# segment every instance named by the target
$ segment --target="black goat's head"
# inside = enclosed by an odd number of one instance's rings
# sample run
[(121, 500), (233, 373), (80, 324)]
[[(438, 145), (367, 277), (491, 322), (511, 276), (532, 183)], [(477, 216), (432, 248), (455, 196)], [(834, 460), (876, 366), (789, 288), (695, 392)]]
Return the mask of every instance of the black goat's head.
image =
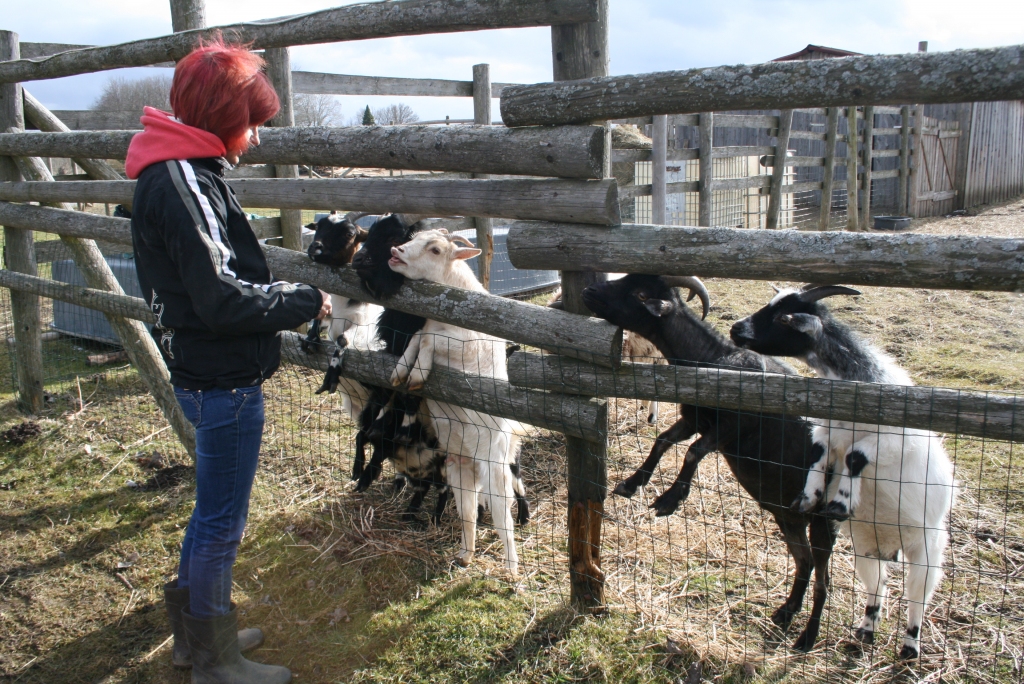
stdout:
[(804, 358), (812, 352), (824, 328), (823, 321), (830, 317), (827, 308), (818, 302), (824, 298), (836, 295), (860, 295), (860, 291), (840, 286), (809, 286), (801, 290), (777, 290), (776, 296), (764, 307), (753, 314), (735, 323), (731, 328), (730, 335), (735, 345), (766, 355)]
[(329, 215), (306, 227), (316, 232), (306, 254), (315, 262), (335, 266), (350, 264), (359, 246), (367, 237), (367, 231), (353, 223), (360, 215), (353, 212), (342, 217), (333, 211)]
[(674, 312), (687, 309), (675, 287), (686, 287), (690, 292), (686, 302), (698, 296), (702, 303), (703, 319), (708, 313), (710, 306), (708, 291), (700, 280), (694, 277), (680, 277), (631, 274), (620, 279), (590, 285), (582, 293), (584, 304), (599, 317), (650, 339), (660, 327), (659, 319)]
[(404, 282), (404, 276), (390, 269), (388, 262), (392, 256), (391, 249), (409, 241), (420, 228), (418, 218), (400, 214), (390, 214), (382, 217), (370, 227), (362, 248), (353, 258), (352, 264), (367, 291), (377, 299), (387, 298), (395, 294)]

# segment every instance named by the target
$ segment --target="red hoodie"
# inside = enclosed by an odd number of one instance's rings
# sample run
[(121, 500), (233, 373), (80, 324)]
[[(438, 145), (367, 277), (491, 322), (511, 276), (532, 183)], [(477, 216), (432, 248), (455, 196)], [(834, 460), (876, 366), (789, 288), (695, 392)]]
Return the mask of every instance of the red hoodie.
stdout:
[(129, 179), (137, 179), (144, 169), (155, 163), (176, 159), (188, 159), (218, 157), (224, 156), (226, 152), (225, 144), (214, 134), (204, 130), (183, 124), (166, 112), (147, 106), (140, 120), (145, 129), (133, 137), (130, 143), (125, 164), (126, 172)]

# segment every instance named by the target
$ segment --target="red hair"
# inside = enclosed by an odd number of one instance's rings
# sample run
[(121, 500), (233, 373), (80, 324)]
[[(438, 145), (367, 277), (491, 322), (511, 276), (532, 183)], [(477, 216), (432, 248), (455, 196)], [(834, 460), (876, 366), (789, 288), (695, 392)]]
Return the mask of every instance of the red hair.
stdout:
[(227, 45), (218, 37), (214, 42), (200, 46), (177, 63), (170, 93), (170, 102), (175, 116), (183, 123), (212, 133), (223, 141), (229, 155), (243, 153), (248, 147), (248, 128), (264, 124), (280, 110), (280, 104), (277, 94), (263, 71), (265, 64), (263, 59), (242, 47)]

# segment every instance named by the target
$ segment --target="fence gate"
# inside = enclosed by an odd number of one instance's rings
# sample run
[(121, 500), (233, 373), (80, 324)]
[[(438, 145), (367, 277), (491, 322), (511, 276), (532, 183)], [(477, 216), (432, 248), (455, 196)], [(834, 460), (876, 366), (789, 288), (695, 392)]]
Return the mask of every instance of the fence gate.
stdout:
[(911, 212), (912, 216), (923, 217), (949, 214), (955, 207), (956, 191), (954, 181), (958, 148), (961, 132), (957, 121), (940, 120), (924, 116), (924, 129), (921, 137), (922, 165), (923, 172), (917, 174), (917, 201), (916, 212)]

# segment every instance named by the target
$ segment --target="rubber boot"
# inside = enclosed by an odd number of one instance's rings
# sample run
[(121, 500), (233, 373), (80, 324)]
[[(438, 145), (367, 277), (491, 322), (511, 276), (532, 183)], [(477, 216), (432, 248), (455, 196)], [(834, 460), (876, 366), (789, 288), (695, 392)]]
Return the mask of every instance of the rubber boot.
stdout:
[(285, 667), (255, 663), (243, 658), (239, 650), (237, 632), (237, 609), (233, 607), (230, 613), (209, 619), (199, 619), (192, 616), (187, 609), (182, 611), (183, 624), (193, 663), (191, 679), (192, 684), (286, 684), (291, 681), (291, 672)]
[[(189, 606), (190, 598), (189, 587), (179, 588), (176, 579), (164, 585), (165, 604), (172, 630), (173, 638), (172, 663), (174, 667), (181, 669), (187, 669), (192, 667), (192, 660), (185, 634), (181, 614), (182, 610)], [(257, 628), (246, 628), (238, 631), (239, 652), (245, 653), (258, 648), (264, 642), (264, 636), (261, 630)]]

